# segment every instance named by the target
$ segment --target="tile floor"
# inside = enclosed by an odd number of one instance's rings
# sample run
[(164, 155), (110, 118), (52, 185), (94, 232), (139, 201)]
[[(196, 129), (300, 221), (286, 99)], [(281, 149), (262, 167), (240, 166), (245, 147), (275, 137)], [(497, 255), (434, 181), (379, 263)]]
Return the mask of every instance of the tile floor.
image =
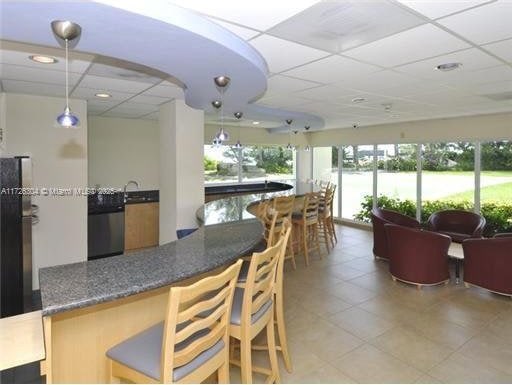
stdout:
[[(371, 232), (337, 225), (338, 243), (333, 251), (321, 260), (314, 256), (309, 267), (305, 267), (301, 256), (297, 260), (297, 270), (285, 267), (285, 295), (287, 330), (293, 365), (293, 373), (287, 373), (281, 360), (281, 382), (311, 383), (512, 383), (512, 301), (509, 297), (498, 296), (476, 288), (466, 289), (463, 284), (455, 285), (454, 278), (447, 287), (443, 285), (418, 291), (415, 287), (393, 282), (389, 275), (387, 262), (373, 259)], [(253, 362), (268, 366), (264, 352), (255, 352)], [(239, 370), (232, 367), (232, 382), (240, 381)], [(254, 382), (261, 381), (261, 377), (255, 375)]]

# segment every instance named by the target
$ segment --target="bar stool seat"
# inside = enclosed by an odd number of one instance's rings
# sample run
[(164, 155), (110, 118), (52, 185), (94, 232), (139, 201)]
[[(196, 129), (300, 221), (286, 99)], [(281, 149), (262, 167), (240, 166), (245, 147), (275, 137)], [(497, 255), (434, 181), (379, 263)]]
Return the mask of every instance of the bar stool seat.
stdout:
[[(160, 377), (161, 369), (161, 356), (164, 322), (161, 322), (137, 334), (108, 350), (106, 354), (110, 358), (146, 375), (158, 381)], [(205, 363), (224, 348), (224, 344), (223, 340), (219, 340), (216, 344), (201, 353), (190, 362), (180, 367), (175, 368), (173, 372), (173, 381), (176, 382), (192, 372)], [(202, 329), (175, 346), (175, 351), (182, 350), (198, 339), (208, 334), (209, 329)], [(191, 322), (185, 322), (177, 326), (176, 330), (181, 330)]]
[[(231, 318), (230, 323), (236, 325), (241, 325), (241, 315), (243, 300), (244, 293), (244, 289), (237, 287), (234, 294), (232, 307)], [(260, 309), (251, 316), (251, 323), (253, 324), (259, 320), (272, 306), (272, 299), (270, 299), (262, 305)]]

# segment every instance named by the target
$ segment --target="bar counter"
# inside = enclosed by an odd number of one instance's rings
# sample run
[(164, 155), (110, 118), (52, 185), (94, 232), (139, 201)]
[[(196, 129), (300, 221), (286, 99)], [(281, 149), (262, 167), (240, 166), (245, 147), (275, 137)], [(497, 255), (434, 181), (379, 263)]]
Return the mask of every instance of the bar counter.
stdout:
[(108, 382), (105, 352), (112, 346), (134, 334), (164, 319), (169, 287), (176, 284), (188, 285), (204, 277), (218, 272), (241, 256), (246, 255), (262, 240), (263, 226), (246, 208), (252, 203), (278, 195), (305, 192), (311, 189), (310, 185), (301, 185), (288, 191), (242, 195), (221, 199), (207, 203), (197, 211), (196, 216), (201, 228), (185, 238), (156, 247), (136, 252), (103, 259), (40, 269), (39, 273), (46, 354), (46, 360), (41, 369), (46, 374), (48, 383), (78, 382), (99, 383)]

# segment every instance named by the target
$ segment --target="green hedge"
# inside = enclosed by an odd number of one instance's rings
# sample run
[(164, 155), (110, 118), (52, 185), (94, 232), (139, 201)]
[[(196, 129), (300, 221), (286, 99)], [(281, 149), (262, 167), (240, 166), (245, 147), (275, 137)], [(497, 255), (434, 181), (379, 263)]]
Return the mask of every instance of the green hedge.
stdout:
[[(492, 236), (496, 233), (501, 232), (512, 232), (512, 204), (483, 203), (481, 207), (481, 214), (486, 218), (487, 224), (483, 234), (486, 236)], [(440, 210), (454, 209), (472, 211), (474, 205), (468, 201), (433, 200), (435, 201), (423, 201), (422, 206), (421, 220), (424, 225), (431, 214)], [(405, 199), (392, 198), (382, 195), (377, 198), (377, 206), (386, 209), (393, 210), (412, 217), (416, 217), (416, 206), (415, 202)], [(366, 196), (361, 204), (361, 211), (355, 217), (355, 219), (366, 222), (371, 222), (371, 212), (373, 205), (373, 196)]]

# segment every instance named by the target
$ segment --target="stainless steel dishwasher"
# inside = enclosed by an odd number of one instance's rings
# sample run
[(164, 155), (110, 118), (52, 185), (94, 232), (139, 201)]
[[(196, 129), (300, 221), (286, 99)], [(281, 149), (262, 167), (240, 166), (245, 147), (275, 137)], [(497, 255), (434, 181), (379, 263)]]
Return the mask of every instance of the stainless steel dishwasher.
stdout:
[(124, 202), (120, 201), (114, 197), (108, 197), (104, 199), (101, 197), (96, 197), (92, 204), (89, 201), (88, 224), (88, 259), (91, 260), (122, 254), (124, 251), (124, 235), (125, 229), (124, 214)]

